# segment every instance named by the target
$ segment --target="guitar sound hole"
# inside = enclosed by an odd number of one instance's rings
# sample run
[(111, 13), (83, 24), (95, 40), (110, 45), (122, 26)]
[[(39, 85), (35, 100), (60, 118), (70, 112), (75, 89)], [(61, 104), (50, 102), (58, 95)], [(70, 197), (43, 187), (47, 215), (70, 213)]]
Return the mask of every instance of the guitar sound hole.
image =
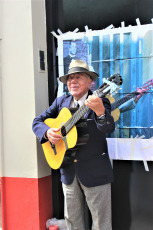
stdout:
[(64, 126), (62, 126), (61, 129), (61, 133), (64, 138), (66, 135), (66, 130)]

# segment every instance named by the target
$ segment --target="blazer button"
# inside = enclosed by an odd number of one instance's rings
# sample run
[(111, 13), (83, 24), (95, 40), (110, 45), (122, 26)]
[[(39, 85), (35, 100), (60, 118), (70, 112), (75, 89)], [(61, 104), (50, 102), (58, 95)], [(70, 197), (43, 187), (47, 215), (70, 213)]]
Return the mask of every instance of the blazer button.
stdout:
[(77, 159), (75, 159), (74, 161), (76, 164), (77, 160)]
[(109, 120), (108, 122), (107, 120), (107, 124), (110, 124)]

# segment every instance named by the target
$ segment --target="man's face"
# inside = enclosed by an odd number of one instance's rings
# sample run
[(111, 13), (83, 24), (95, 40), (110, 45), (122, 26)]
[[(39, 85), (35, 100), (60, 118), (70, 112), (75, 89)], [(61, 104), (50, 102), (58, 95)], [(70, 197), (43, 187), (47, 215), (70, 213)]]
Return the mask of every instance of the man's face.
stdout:
[(69, 50), (70, 54), (75, 55), (76, 53), (76, 43), (72, 42)]
[(92, 81), (88, 75), (84, 73), (75, 73), (70, 75), (69, 74), (67, 81), (67, 83), (68, 89), (72, 96), (74, 96), (75, 99), (78, 100), (87, 92), (88, 92), (88, 91), (90, 87), (90, 85)]

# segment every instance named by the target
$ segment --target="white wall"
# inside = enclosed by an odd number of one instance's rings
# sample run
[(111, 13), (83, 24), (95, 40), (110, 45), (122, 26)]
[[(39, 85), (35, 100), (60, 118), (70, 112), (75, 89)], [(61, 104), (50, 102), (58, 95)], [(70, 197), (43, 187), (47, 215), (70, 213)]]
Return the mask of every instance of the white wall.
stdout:
[(0, 30), (0, 36), (2, 39), (0, 42), (1, 55), (0, 60), (1, 67), (0, 72), (2, 88), (0, 106), (2, 127), (0, 127), (0, 131), (2, 134), (2, 143), (3, 149), (1, 149), (2, 167), (1, 165), (2, 176), (13, 177), (29, 177), (33, 178), (38, 177), (42, 177), (50, 174), (50, 169), (45, 160), (40, 145), (37, 152), (37, 142), (31, 128), (33, 119), (34, 117), (48, 107), (48, 90), (47, 71), (43, 73), (39, 71), (39, 49), (44, 49), (46, 52), (45, 4), (44, 0), (5, 0), (0, 2), (1, 13), (0, 16), (1, 25)]
[[(1, 154), (3, 150), (2, 141), (2, 83), (1, 68), (1, 54), (0, 56), (0, 177), (2, 174), (2, 154)], [(0, 55), (1, 53), (1, 31), (0, 33)], [(0, 18), (0, 29), (2, 26), (1, 15)], [(2, 13), (1, 4), (0, 7), (0, 16)]]

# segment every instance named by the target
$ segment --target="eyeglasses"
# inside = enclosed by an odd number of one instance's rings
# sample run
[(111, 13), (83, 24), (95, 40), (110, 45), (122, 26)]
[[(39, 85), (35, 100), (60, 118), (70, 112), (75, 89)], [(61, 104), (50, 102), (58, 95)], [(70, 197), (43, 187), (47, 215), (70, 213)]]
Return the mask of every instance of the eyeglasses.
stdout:
[(70, 82), (75, 79), (75, 80), (80, 81), (82, 79), (81, 76), (70, 76), (67, 78), (67, 82)]
[(76, 81), (80, 81), (84, 79), (84, 76), (89, 78), (91, 77), (86, 74), (82, 74), (82, 75), (79, 74), (74, 76), (73, 75), (69, 75), (67, 79), (67, 81), (68, 83), (75, 79)]

